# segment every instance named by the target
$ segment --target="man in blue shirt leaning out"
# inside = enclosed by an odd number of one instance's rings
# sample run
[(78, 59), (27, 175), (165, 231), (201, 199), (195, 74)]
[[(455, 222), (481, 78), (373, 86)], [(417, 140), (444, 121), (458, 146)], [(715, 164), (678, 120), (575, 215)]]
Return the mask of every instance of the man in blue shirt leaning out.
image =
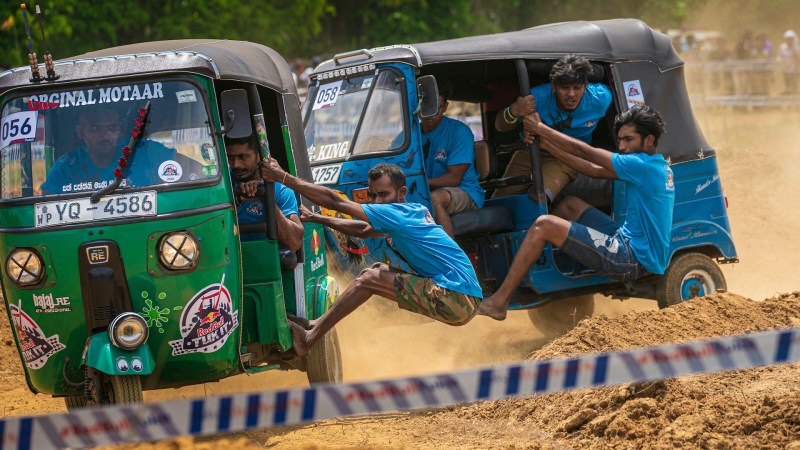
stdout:
[(665, 130), (659, 113), (648, 106), (637, 106), (617, 116), (615, 122), (619, 153), (614, 153), (598, 148), (554, 130), (540, 121), (538, 114), (526, 119), (524, 133), (526, 143), (537, 135), (555, 158), (577, 171), (591, 177), (623, 180), (628, 198), (625, 221), (620, 225), (600, 211), (575, 197), (568, 197), (559, 203), (553, 215), (541, 215), (529, 229), (502, 284), (495, 294), (480, 304), (479, 313), (501, 321), (505, 319), (509, 299), (540, 255), (548, 242), (586, 266), (603, 275), (625, 282), (636, 280), (650, 273), (663, 274), (668, 263), (671, 228), (675, 193), (672, 172), (667, 161), (655, 150), (658, 140)]
[(261, 175), (266, 181), (284, 180), (287, 185), (316, 204), (352, 216), (355, 220), (327, 217), (303, 211), (303, 220), (317, 222), (349, 235), (361, 238), (385, 237), (387, 245), (408, 263), (413, 273), (405, 272), (382, 263), (377, 263), (361, 272), (324, 315), (311, 321), (293, 316), (289, 316), (294, 350), (298, 356), (302, 356), (337, 323), (375, 294), (397, 302), (400, 308), (424, 315), (450, 325), (462, 325), (470, 321), (476, 314), (482, 295), (473, 267), (463, 250), (434, 222), (428, 209), (423, 205), (405, 202), (406, 193), (405, 176), (399, 166), (381, 163), (368, 172), (368, 192), (374, 204), (361, 204), (342, 198), (329, 188), (313, 184), (286, 174), (275, 161), (259, 163)]
[[(264, 182), (258, 175), (258, 164), (260, 156), (255, 143), (251, 138), (231, 139), (225, 138), (225, 144), (227, 156), (232, 175), (233, 187), (239, 186), (243, 196), (248, 197), (239, 202), (237, 206), (237, 215), (239, 223), (247, 223), (260, 222), (264, 220), (264, 204), (262, 200), (255, 198), (258, 186)], [(277, 210), (278, 238), (279, 242), (293, 251), (297, 251), (303, 245), (303, 226), (299, 218), (298, 205), (294, 192), (279, 182), (275, 182), (275, 206)], [(263, 240), (263, 236), (255, 234), (244, 234), (240, 236), (242, 241)]]

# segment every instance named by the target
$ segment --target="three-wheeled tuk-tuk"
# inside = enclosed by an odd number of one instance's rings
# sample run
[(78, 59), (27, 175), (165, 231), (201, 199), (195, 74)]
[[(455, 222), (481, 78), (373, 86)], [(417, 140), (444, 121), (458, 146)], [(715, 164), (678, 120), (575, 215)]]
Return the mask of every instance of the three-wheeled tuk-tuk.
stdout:
[[(236, 199), (222, 136), (243, 138), (255, 133), (261, 149), (298, 177), (312, 178), (303, 138), (300, 105), (287, 62), (275, 52), (259, 44), (222, 40), (180, 40), (137, 44), (98, 51), (49, 64), (46, 76), (23, 66), (0, 74), (2, 141), (0, 145), (0, 247), (3, 294), (30, 390), (65, 398), (68, 406), (141, 401), (142, 390), (181, 386), (270, 369), (298, 369), (307, 371), (310, 382), (340, 382), (341, 361), (336, 334), (332, 331), (305, 359), (294, 357), (286, 314), (314, 318), (324, 313), (339, 292), (334, 278), (328, 277), (322, 227), (305, 224), (303, 246), (295, 252), (281, 246), (277, 238), (275, 197), (268, 185), (262, 198), (266, 219), (259, 223), (238, 223)], [(242, 243), (242, 234), (256, 234), (256, 238)]]
[[(474, 104), (479, 116), (465, 121), (475, 132), (476, 165), (487, 198), (484, 207), (452, 216), (457, 241), (473, 259), (486, 296), (494, 292), (502, 282), (526, 232), (537, 217), (549, 211), (543, 192), (538, 148), (521, 144), (519, 131), (497, 132), (494, 118), (520, 95), (528, 95), (530, 87), (549, 82), (548, 76), (553, 63), (569, 53), (585, 56), (594, 68), (589, 82), (605, 84), (612, 92), (614, 102), (593, 132), (592, 145), (616, 151), (613, 118), (633, 105), (646, 104), (661, 112), (668, 130), (659, 143), (659, 151), (671, 162), (676, 192), (669, 265), (664, 276), (651, 276), (626, 285), (597, 274), (550, 245), (534, 265), (511, 301), (511, 309), (529, 308), (553, 300), (595, 293), (656, 299), (661, 307), (716, 291), (727, 286), (718, 264), (737, 261), (718, 170), (716, 152), (706, 141), (694, 118), (684, 82), (684, 64), (671, 45), (670, 39), (637, 20), (624, 19), (607, 21), (559, 23), (513, 32), (409, 45), (400, 45), (341, 53), (316, 67), (304, 109), (304, 125), (314, 182), (329, 185), (355, 201), (366, 201), (367, 170), (379, 161), (397, 164), (406, 172), (410, 201), (431, 206), (422, 145), (420, 116), (436, 114), (438, 97), (434, 78), (447, 78), (452, 86), (450, 99)], [(621, 223), (627, 209), (623, 182), (588, 178), (581, 175), (562, 194), (580, 197)], [(343, 268), (357, 268), (375, 261), (389, 261), (404, 268), (404, 264), (378, 241), (366, 245), (363, 241), (326, 231), (326, 240)], [(505, 178), (504, 174), (513, 152), (531, 152), (532, 169), (529, 175)], [(540, 195), (519, 195), (493, 199), (496, 188), (533, 184)]]

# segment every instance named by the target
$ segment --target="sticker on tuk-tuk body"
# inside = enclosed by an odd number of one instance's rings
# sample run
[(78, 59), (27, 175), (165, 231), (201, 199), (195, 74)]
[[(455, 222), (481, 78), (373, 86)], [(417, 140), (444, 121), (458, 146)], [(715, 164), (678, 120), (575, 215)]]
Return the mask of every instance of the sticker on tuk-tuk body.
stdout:
[(311, 111), (334, 105), (337, 100), (343, 79), (332, 83), (321, 85), (318, 91)]
[(52, 355), (66, 348), (61, 342), (58, 334), (47, 337), (43, 331), (36, 322), (16, 305), (11, 304), (10, 309), (13, 325), (17, 333), (18, 340), (23, 359), (27, 367), (33, 370), (41, 369)]
[(204, 288), (192, 297), (186, 305), (181, 315), (179, 327), (182, 338), (168, 342), (172, 348), (172, 355), (176, 356), (193, 353), (213, 353), (220, 349), (238, 326), (238, 311), (233, 311), (233, 306), (229, 292), (222, 283), (215, 283)]
[(30, 142), (35, 140), (37, 129), (38, 112), (33, 111), (17, 112), (3, 116), (0, 126), (0, 149), (6, 147), (11, 144), (19, 142)]
[(29, 96), (27, 102), (28, 108), (32, 111), (92, 105), (164, 98), (162, 82), (155, 82), (112, 87), (56, 92)]
[(196, 95), (194, 90), (184, 90), (176, 92), (176, 95), (178, 103), (196, 102), (197, 100)]
[(639, 80), (629, 81), (623, 82), (623, 88), (627, 102), (628, 108), (632, 108), (635, 106), (644, 106), (646, 105), (641, 84)]
[(182, 173), (182, 168), (180, 164), (173, 160), (168, 160), (161, 163), (158, 169), (158, 175), (160, 179), (166, 182), (171, 183), (180, 180)]

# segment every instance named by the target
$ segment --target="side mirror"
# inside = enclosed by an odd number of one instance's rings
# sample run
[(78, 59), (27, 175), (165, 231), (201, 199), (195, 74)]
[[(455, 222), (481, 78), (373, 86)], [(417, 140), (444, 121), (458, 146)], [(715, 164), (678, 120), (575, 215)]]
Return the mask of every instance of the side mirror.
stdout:
[(249, 137), (252, 133), (252, 126), (247, 93), (244, 89), (232, 89), (221, 92), (221, 114), (224, 128), (222, 131), (227, 137), (235, 139)]
[(419, 103), (418, 108), (419, 113), (422, 118), (426, 118), (431, 117), (437, 114), (439, 109), (439, 97), (438, 88), (435, 77), (431, 75), (420, 76), (417, 80), (418, 96)]

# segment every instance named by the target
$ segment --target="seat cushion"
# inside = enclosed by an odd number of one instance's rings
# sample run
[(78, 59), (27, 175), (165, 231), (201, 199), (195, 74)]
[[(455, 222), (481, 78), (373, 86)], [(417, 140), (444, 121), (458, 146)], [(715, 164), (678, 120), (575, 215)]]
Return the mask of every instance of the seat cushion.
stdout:
[(454, 232), (456, 237), (463, 237), (482, 234), (493, 234), (505, 232), (513, 230), (514, 225), (511, 212), (507, 207), (501, 206), (493, 206), (464, 212), (451, 216)]

